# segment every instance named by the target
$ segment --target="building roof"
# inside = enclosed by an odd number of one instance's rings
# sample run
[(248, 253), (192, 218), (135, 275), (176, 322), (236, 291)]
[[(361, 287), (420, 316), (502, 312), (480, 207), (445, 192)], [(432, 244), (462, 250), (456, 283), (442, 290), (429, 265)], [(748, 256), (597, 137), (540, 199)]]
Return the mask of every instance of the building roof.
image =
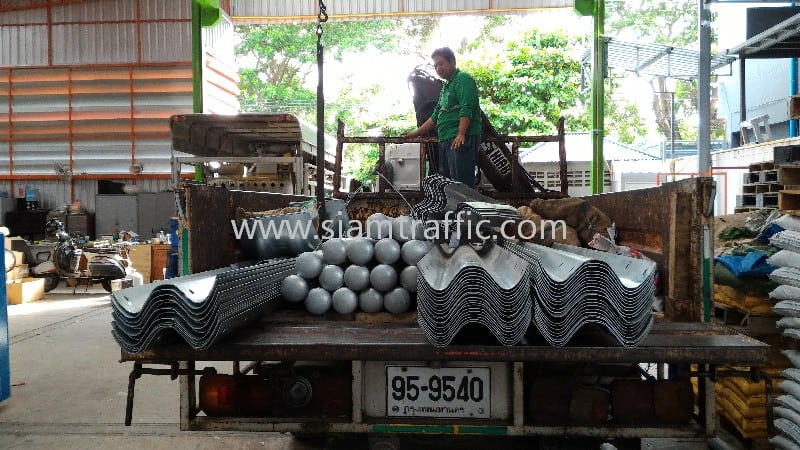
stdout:
[[(604, 38), (607, 48), (608, 66), (642, 75), (659, 76), (682, 79), (692, 79), (697, 78), (699, 65), (699, 51), (675, 47), (661, 44), (623, 41), (613, 37), (605, 37)], [(737, 58), (727, 55), (711, 55), (711, 70), (713, 71), (731, 64)], [(587, 67), (591, 64), (592, 52), (587, 48), (582, 59), (583, 66)]]
[[(591, 161), (593, 149), (591, 136), (589, 132), (565, 133), (565, 144), (567, 161)], [(605, 160), (614, 161), (657, 160), (660, 159), (628, 145), (617, 142), (606, 137), (604, 141), (604, 150), (603, 155)], [(542, 142), (528, 148), (520, 148), (519, 155), (522, 163), (541, 162), (554, 162), (559, 161), (558, 142)]]

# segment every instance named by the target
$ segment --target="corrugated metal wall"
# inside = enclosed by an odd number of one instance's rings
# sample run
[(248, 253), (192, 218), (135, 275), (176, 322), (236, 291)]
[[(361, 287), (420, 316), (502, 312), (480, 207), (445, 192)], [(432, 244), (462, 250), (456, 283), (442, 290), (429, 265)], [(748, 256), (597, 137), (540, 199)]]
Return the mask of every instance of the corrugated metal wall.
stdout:
[(234, 114), (240, 111), (238, 97), (240, 92), (239, 88), (238, 65), (232, 50), (235, 46), (236, 36), (232, 20), (227, 15), (223, 15), (223, 19), (214, 28), (203, 28), (202, 41), (204, 50), (203, 55), (203, 104), (205, 112), (219, 114)]
[[(75, 198), (93, 208), (98, 179), (114, 179), (142, 185), (145, 191), (157, 191), (170, 187), (164, 175), (169, 173), (170, 143), (169, 116), (192, 112), (191, 25), (191, 0), (89, 0), (79, 3), (0, 13), (0, 192), (17, 193), (19, 187), (39, 188), (43, 207), (59, 206)], [(230, 19), (215, 28), (204, 30), (208, 60), (205, 70), (212, 73), (207, 83), (212, 106), (221, 113), (238, 111), (237, 68), (231, 63), (234, 34)], [(134, 162), (143, 166), (143, 175), (134, 178), (128, 171)], [(71, 178), (59, 175), (59, 171), (73, 174)]]
[[(362, 18), (380, 16), (428, 13), (433, 14), (441, 14), (458, 12), (470, 13), (512, 12), (548, 8), (567, 8), (573, 6), (574, 0), (339, 0), (327, 2), (327, 12), (331, 17), (350, 18)], [(314, 0), (291, 1), (275, 0), (230, 0), (232, 16), (235, 22), (248, 23), (262, 23), (271, 21), (316, 20), (318, 2)]]
[[(0, 181), (0, 194), (7, 193), (11, 196), (19, 196), (27, 189), (37, 189), (39, 194), (40, 207), (47, 209), (54, 209), (71, 203), (70, 194), (72, 188), (74, 200), (80, 200), (81, 204), (89, 211), (95, 211), (95, 197), (98, 193), (98, 183), (94, 180), (75, 180), (71, 189), (69, 183), (59, 179), (53, 180), (28, 180), (15, 183), (15, 192), (11, 192), (10, 184), (6, 181)], [(135, 182), (141, 187), (143, 192), (159, 192), (169, 190), (171, 186), (171, 181), (167, 179), (140, 179)], [(130, 180), (122, 179), (110, 179), (109, 181), (120, 183), (130, 183)]]

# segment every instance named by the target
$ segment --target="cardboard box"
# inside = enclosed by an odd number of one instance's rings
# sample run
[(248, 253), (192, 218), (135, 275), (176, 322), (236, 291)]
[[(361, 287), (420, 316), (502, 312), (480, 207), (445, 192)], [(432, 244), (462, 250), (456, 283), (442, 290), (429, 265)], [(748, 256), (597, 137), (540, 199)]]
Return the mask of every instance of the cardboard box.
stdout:
[(24, 253), (19, 251), (12, 251), (10, 252), (14, 254), (15, 261), (15, 265), (20, 265), (25, 263), (24, 257)]
[(44, 278), (22, 278), (21, 280), (6, 284), (8, 305), (19, 304), (31, 302), (42, 299), (44, 296)]
[(147, 244), (139, 244), (132, 246), (128, 254), (128, 257), (133, 268), (137, 271), (142, 274), (144, 278), (143, 283), (150, 283), (151, 263), (151, 245)]
[(111, 287), (112, 293), (123, 289), (129, 288), (133, 286), (133, 279), (115, 279), (111, 281)]
[(30, 277), (30, 272), (28, 264), (20, 264), (22, 265), (17, 265), (13, 267), (10, 271), (6, 272), (6, 281), (15, 281), (21, 278)]

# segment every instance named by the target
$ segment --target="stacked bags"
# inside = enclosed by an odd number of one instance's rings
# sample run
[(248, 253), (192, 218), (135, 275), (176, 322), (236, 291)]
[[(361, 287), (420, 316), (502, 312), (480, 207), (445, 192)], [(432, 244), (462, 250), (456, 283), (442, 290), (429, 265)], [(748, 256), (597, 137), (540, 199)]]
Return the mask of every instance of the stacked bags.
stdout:
[[(783, 330), (782, 335), (788, 338), (794, 347), (800, 338), (800, 231), (796, 229), (788, 229), (774, 234), (770, 239), (770, 243), (781, 250), (770, 258), (772, 263), (781, 267), (770, 274), (770, 279), (781, 284), (768, 295), (777, 301), (773, 309), (781, 318), (776, 325)], [(800, 352), (792, 349), (786, 349), (781, 352), (790, 360), (793, 366), (781, 372), (783, 379), (779, 388), (785, 393), (775, 399), (773, 406), (774, 428), (777, 434), (770, 438), (770, 442), (776, 449), (800, 449), (800, 368)]]

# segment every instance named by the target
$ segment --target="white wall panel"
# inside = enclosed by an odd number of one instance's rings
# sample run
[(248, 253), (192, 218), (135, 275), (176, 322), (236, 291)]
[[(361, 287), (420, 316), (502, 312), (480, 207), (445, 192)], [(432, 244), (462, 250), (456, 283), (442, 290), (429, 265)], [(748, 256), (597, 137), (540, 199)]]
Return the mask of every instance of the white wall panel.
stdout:
[[(490, 6), (490, 0), (406, 0), (406, 9), (411, 12), (423, 12), (427, 11), (431, 12), (440, 11), (458, 11), (482, 9), (488, 9)], [(530, 7), (534, 7), (531, 3)]]
[(140, 0), (140, 12), (142, 20), (165, 19), (191, 19), (191, 0), (173, 0), (169, 1), (159, 0)]
[(536, 7), (541, 8), (572, 8), (574, 5), (574, 0), (498, 0), (493, 0), (493, 9), (515, 9)]
[(247, 17), (258, 16), (280, 16), (282, 17), (315, 15), (317, 2), (313, 0), (298, 0), (294, 1), (276, 0), (233, 0), (231, 3), (231, 16), (243, 16)]
[(133, 0), (93, 0), (86, 2), (66, 5), (52, 8), (52, 14), (53, 22), (87, 22), (135, 20), (135, 8), (136, 2)]
[(0, 26), (0, 66), (11, 67), (46, 65), (48, 62), (48, 57), (47, 26), (28, 25), (26, 26)]
[(124, 23), (120, 24), (72, 25), (53, 26), (54, 61), (55, 65), (132, 63), (136, 61), (136, 42), (135, 25), (131, 23)]
[[(435, 14), (464, 11), (482, 11), (497, 10), (520, 9), (558, 8), (573, 7), (574, 0), (337, 0), (327, 2), (327, 11), (329, 15), (362, 15), (379, 14), (428, 13)], [(272, 0), (231, 0), (231, 15), (237, 23), (255, 23), (264, 22), (261, 18), (293, 18), (305, 20), (316, 20), (316, 1), (311, 0), (295, 1)]]
[(191, 24), (188, 22), (183, 23), (167, 22), (141, 23), (142, 58), (143, 62), (182, 62), (191, 61)]
[(6, 12), (0, 13), (0, 24), (20, 24), (47, 23), (47, 14), (46, 9), (42, 8), (40, 9), (31, 9)]
[(89, 174), (106, 173), (129, 173), (129, 169), (131, 164), (131, 145), (130, 140), (110, 139), (106, 140), (84, 141), (75, 142), (73, 145), (73, 169), (75, 174), (85, 173)]
[[(69, 109), (69, 100), (67, 95), (47, 95), (49, 96), (26, 97), (18, 96), (14, 96), (12, 102), (12, 110), (14, 114), (42, 112), (67, 112)], [(42, 85), (46, 85), (50, 83), (38, 83)]]
[(343, 2), (329, 2), (327, 5), (327, 11), (329, 15), (348, 15), (371, 14), (395, 11), (401, 11), (402, 3), (400, 0), (351, 0)]
[[(223, 19), (218, 24), (213, 27), (202, 29), (202, 43), (204, 51), (211, 54), (217, 59), (231, 64), (235, 64), (235, 58), (234, 49), (237, 38), (232, 20), (227, 15), (223, 15)], [(238, 72), (238, 67), (233, 70)]]

